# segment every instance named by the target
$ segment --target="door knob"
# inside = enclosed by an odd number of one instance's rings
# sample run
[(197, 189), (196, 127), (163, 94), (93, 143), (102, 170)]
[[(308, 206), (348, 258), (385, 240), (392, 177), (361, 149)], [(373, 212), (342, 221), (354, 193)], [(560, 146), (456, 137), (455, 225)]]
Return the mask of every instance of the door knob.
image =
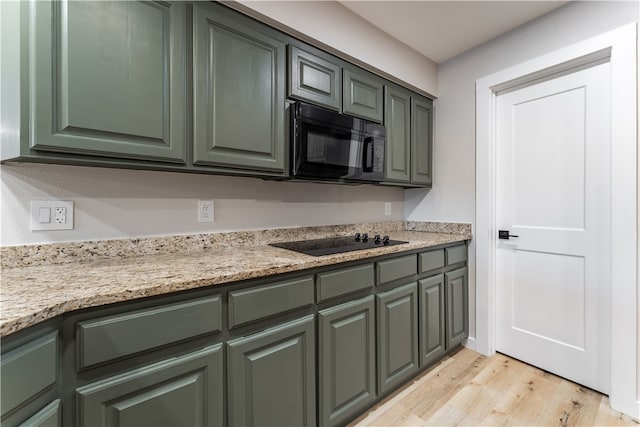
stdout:
[(511, 238), (509, 237), (520, 237), (517, 235), (513, 235), (509, 234), (509, 230), (499, 230), (499, 239), (503, 239), (508, 240)]

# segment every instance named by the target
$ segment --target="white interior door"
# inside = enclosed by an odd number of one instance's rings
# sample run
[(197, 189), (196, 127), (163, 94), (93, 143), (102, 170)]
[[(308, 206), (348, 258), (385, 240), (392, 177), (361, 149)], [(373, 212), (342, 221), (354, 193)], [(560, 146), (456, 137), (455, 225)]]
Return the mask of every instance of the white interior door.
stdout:
[(496, 148), (496, 226), (519, 237), (498, 240), (496, 254), (496, 350), (604, 393), (609, 392), (610, 316), (610, 64), (605, 63), (497, 95)]

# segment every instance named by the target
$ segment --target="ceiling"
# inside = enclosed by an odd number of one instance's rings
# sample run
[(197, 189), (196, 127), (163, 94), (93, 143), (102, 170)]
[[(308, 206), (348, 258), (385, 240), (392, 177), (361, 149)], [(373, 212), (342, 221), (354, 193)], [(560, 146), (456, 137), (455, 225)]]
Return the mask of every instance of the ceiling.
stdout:
[(464, 1), (460, 0), (438, 1), (413, 1), (377, 0), (373, 1), (341, 0), (340, 3), (387, 33), (436, 62), (440, 63), (553, 10), (569, 1)]

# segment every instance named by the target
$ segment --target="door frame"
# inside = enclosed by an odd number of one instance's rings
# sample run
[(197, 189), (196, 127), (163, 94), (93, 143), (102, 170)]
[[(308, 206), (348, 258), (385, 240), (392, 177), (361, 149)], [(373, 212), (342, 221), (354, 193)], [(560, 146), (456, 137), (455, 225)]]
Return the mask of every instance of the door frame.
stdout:
[(611, 370), (610, 403), (613, 408), (640, 419), (640, 371), (638, 299), (638, 182), (637, 167), (639, 163), (637, 143), (637, 48), (636, 44), (637, 24), (633, 23), (476, 80), (476, 229), (474, 235), (476, 243), (476, 326), (475, 350), (488, 355), (495, 353), (496, 307), (495, 303), (496, 251), (496, 140), (495, 136), (496, 100), (498, 92), (527, 85), (589, 64), (609, 62), (611, 66), (611, 319)]

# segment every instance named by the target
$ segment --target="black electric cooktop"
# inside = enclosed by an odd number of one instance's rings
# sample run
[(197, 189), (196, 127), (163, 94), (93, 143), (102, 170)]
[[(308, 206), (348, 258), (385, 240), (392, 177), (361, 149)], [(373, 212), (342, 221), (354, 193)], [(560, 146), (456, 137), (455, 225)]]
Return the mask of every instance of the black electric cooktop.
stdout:
[(299, 241), (276, 243), (269, 244), (272, 246), (282, 248), (301, 253), (313, 256), (320, 256), (354, 251), (379, 247), (390, 246), (409, 243), (404, 241), (390, 240), (388, 236), (381, 237), (377, 235), (370, 237), (366, 234), (357, 233), (354, 237), (338, 237)]

